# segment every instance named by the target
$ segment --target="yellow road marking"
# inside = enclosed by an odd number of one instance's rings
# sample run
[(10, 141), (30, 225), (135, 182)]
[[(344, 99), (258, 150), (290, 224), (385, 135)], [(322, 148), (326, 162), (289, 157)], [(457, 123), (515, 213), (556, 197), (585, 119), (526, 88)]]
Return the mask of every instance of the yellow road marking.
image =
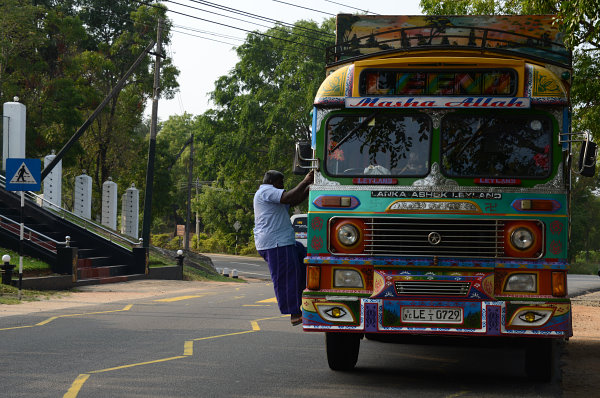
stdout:
[(56, 316), (51, 317), (45, 320), (33, 325), (28, 325), (15, 327), (1, 328), (0, 331), (17, 329), (28, 328), (39, 326), (43, 326), (57, 319), (62, 318), (78, 316), (83, 316), (90, 315), (111, 313), (118, 312), (127, 311), (132, 308), (133, 304), (130, 304), (119, 310), (114, 310), (93, 312), (76, 314), (67, 314)]
[(189, 340), (191, 341), (186, 341), (184, 344), (184, 353), (183, 355), (189, 356), (193, 355), (193, 340)]
[(76, 398), (81, 388), (85, 382), (90, 376), (89, 374), (80, 374), (75, 380), (67, 392), (63, 397), (64, 398)]
[(269, 320), (273, 319), (289, 317), (291, 315), (279, 315), (281, 316), (271, 317), (262, 318), (254, 320), (256, 322), (262, 321), (265, 320)]
[(102, 373), (111, 371), (124, 369), (139, 366), (157, 363), (165, 362), (178, 359), (187, 358), (185, 357), (187, 356), (183, 355), (182, 356), (178, 356), (160, 359), (144, 362), (125, 365), (104, 369), (93, 371), (88, 372), (92, 374)]
[(181, 296), (168, 298), (155, 300), (153, 301), (160, 302), (173, 302), (185, 300), (189, 299), (198, 298), (204, 297), (204, 295), (190, 295), (186, 296)]
[(255, 302), (258, 303), (277, 303), (277, 301), (276, 297), (274, 297), (272, 298), (259, 301)]
[(223, 337), (238, 335), (250, 333), (252, 333), (255, 331), (253, 330), (249, 330), (247, 331), (237, 332), (226, 334), (218, 335), (214, 336), (210, 336), (201, 338), (197, 338), (192, 341), (197, 341), (213, 339)]
[(80, 374), (63, 397), (64, 398), (76, 398), (80, 390), (91, 374), (96, 374), (146, 365), (153, 364), (186, 358), (193, 355), (193, 345), (194, 341), (199, 341), (244, 334), (253, 333), (261, 330), (258, 324), (259, 321), (281, 318), (289, 315), (284, 315), (282, 316), (262, 318), (250, 321), (253, 330), (250, 330), (200, 338), (189, 340), (184, 342), (184, 351), (183, 355), (143, 362), (119, 366), (115, 367), (92, 371), (85, 374)]
[(53, 316), (55, 317), (48, 318), (48, 319), (37, 324), (34, 326), (42, 326), (47, 324), (54, 320), (59, 318), (59, 316)]

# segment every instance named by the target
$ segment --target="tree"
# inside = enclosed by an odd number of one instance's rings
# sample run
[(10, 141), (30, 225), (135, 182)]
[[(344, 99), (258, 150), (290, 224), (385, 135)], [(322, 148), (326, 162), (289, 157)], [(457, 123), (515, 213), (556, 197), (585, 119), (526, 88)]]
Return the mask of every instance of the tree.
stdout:
[(590, 46), (596, 49), (600, 49), (600, 5), (597, 0), (464, 0), (421, 0), (420, 5), (424, 13), (431, 15), (464, 15), (487, 14), (549, 14), (556, 15), (555, 20), (565, 34), (565, 43), (573, 49), (581, 45)]
[[(40, 157), (49, 153), (51, 149), (60, 149), (109, 92), (150, 41), (156, 38), (157, 21), (160, 16), (166, 20), (163, 34), (165, 47), (169, 42), (170, 23), (165, 18), (165, 7), (154, 4), (145, 5), (125, 0), (37, 0), (33, 2), (25, 0), (5, 0), (0, 15), (0, 101), (11, 101), (15, 95), (27, 106), (27, 138), (28, 156)], [(131, 183), (144, 181), (140, 165), (146, 166), (145, 131), (142, 116), (153, 86), (153, 58), (148, 54), (134, 74), (89, 128), (80, 140), (63, 159), (64, 185), (64, 203), (69, 203), (73, 177), (85, 169), (94, 179), (94, 209), (100, 208), (99, 196), (103, 182), (110, 176), (122, 186), (128, 187)], [(177, 70), (168, 56), (162, 62), (161, 75), (162, 96), (171, 98), (177, 86)]]
[[(163, 42), (165, 46), (169, 44), (169, 34), (170, 24), (164, 15), (166, 11), (163, 7), (140, 5), (135, 2), (126, 1), (90, 0), (77, 0), (77, 6), (81, 8), (79, 15), (87, 29), (88, 36), (84, 44), (86, 51), (81, 54), (79, 59), (87, 65), (87, 74), (79, 78), (82, 82), (90, 87), (94, 100), (89, 104), (91, 110), (109, 93), (150, 40), (156, 39), (157, 18), (164, 18)], [(148, 55), (119, 93), (115, 95), (81, 140), (86, 149), (85, 156), (78, 156), (79, 167), (88, 170), (92, 177), (99, 192), (102, 184), (110, 175), (129, 174), (128, 167), (137, 156), (144, 137), (137, 136), (133, 131), (141, 123), (145, 104), (152, 94), (153, 76), (153, 59)], [(171, 98), (177, 85), (175, 78), (179, 72), (172, 66), (172, 62), (168, 57), (162, 61), (161, 74), (162, 95), (167, 98)]]
[(311, 123), (310, 113), (315, 95), (324, 75), (325, 57), (324, 47), (334, 44), (332, 19), (319, 26), (313, 22), (299, 21), (291, 29), (278, 26), (267, 31), (264, 35), (250, 34), (237, 51), (240, 60), (230, 73), (217, 79), (211, 97), (216, 107), (202, 115), (200, 123), (203, 147), (198, 150), (196, 159), (201, 170), (199, 174), (203, 180), (214, 181), (211, 187), (204, 187), (193, 209), (200, 211), (204, 225), (209, 232), (234, 233), (232, 225), (236, 220), (241, 222), (240, 238), (244, 241), (250, 239), (253, 222), (252, 198), (266, 170), (277, 169), (289, 176), (286, 180), (287, 187), (294, 185), (300, 180), (290, 174), (295, 141), (309, 140)]
[(74, 59), (76, 54), (81, 51), (78, 43), (85, 39), (85, 30), (80, 20), (66, 11), (63, 5), (47, 8), (43, 5), (32, 5), (29, 1), (19, 0), (8, 0), (0, 13), (0, 98), (1, 102), (12, 101), (15, 95), (28, 107), (27, 130), (28, 152), (35, 157), (47, 154), (55, 138), (60, 137), (60, 142), (66, 133), (76, 128), (82, 121), (77, 108), (85, 101), (85, 93), (81, 92), (69, 75), (82, 73)]

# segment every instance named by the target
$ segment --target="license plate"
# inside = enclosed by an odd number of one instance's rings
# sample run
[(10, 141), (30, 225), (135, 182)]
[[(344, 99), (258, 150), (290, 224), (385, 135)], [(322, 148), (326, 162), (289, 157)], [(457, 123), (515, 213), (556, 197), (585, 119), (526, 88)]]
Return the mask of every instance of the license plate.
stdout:
[(459, 324), (463, 323), (463, 309), (459, 307), (402, 307), (402, 322), (409, 323), (446, 323)]

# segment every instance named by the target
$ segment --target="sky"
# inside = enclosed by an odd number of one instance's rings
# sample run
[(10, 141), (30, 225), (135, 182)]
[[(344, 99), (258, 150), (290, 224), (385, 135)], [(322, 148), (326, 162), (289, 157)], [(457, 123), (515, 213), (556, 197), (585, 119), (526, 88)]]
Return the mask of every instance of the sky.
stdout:
[[(208, 95), (214, 89), (214, 83), (220, 76), (227, 75), (238, 61), (234, 47), (243, 43), (247, 33), (235, 27), (253, 31), (265, 31), (274, 24), (201, 4), (209, 1), (187, 0), (163, 1), (172, 12), (166, 13), (173, 23), (171, 43), (166, 49), (180, 72), (178, 80), (180, 85), (179, 91), (172, 100), (159, 99), (158, 116), (160, 121), (165, 121), (172, 115), (181, 115), (185, 112), (198, 116), (211, 107)], [(312, 20), (319, 24), (325, 19), (340, 13), (357, 13), (361, 10), (383, 15), (421, 15), (419, 0), (404, 0), (400, 1), (382, 0), (371, 0), (367, 2), (351, 0), (213, 0), (209, 3), (246, 12), (291, 24), (300, 19)], [(148, 118), (152, 110), (150, 101), (145, 112)], [(236, 18), (234, 19), (214, 14), (216, 13)], [(244, 22), (252, 21), (264, 26)], [(215, 24), (208, 21), (217, 22), (224, 25)]]

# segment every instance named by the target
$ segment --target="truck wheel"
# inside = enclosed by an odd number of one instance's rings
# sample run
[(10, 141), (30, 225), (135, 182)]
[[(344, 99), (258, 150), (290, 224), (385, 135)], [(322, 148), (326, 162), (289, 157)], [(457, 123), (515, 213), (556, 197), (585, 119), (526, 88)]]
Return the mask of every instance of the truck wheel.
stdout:
[(542, 340), (540, 341), (530, 341), (526, 347), (525, 364), (526, 375), (531, 379), (538, 381), (551, 381), (554, 365), (553, 340)]
[(357, 362), (360, 344), (361, 335), (353, 333), (338, 333), (328, 332), (325, 334), (326, 342), (326, 350), (329, 367), (333, 370), (345, 371), (353, 369)]

